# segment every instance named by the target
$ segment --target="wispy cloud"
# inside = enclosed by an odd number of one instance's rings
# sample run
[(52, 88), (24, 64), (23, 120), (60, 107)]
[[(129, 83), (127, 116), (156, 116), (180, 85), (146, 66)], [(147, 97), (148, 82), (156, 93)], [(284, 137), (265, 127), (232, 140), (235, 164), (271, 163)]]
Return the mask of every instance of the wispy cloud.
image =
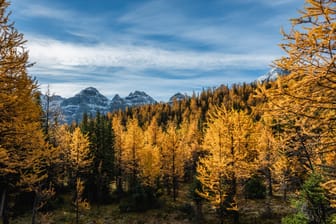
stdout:
[(69, 22), (71, 17), (72, 18), (77, 18), (74, 16), (78, 16), (82, 13), (76, 11), (72, 11), (65, 8), (61, 8), (61, 7), (56, 5), (51, 2), (39, 1), (40, 0), (34, 1), (30, 1), (12, 0), (11, 5), (15, 7), (14, 12), (16, 17), (18, 17), (22, 19), (37, 18), (42, 19), (50, 19)]
[[(259, 16), (256, 9), (244, 10), (244, 12), (235, 10), (229, 10), (223, 11), (222, 15), (211, 17), (190, 16), (185, 11), (179, 10), (178, 1), (158, 1), (149, 1), (139, 7), (129, 11), (119, 18), (118, 22), (122, 24), (126, 24), (126, 28), (127, 35), (135, 36), (139, 39), (144, 39), (151, 35), (164, 35), (175, 40), (175, 43), (169, 42), (169, 47), (188, 48), (192, 48), (196, 45), (201, 46), (205, 46), (214, 51), (220, 51), (228, 53), (240, 52), (244, 52), (248, 51), (258, 53), (268, 52), (279, 53), (279, 50), (274, 41), (281, 40), (279, 33), (281, 21), (280, 16), (277, 17), (277, 23), (271, 24), (264, 21), (273, 20), (274, 15), (272, 13), (263, 20), (257, 20)], [(223, 5), (223, 9), (229, 6)], [(275, 26), (276, 32), (273, 32)], [(181, 41), (181, 45), (177, 44)]]
[(72, 16), (73, 12), (68, 11), (64, 9), (52, 8), (42, 5), (32, 4), (28, 4), (21, 12), (22, 14), (26, 16), (33, 17), (48, 18), (53, 19), (62, 20), (66, 21), (68, 18)]
[(283, 5), (291, 5), (293, 2), (293, 0), (276, 0), (272, 1), (268, 0), (259, 0), (259, 3), (272, 6), (273, 7), (277, 7)]
[(102, 92), (111, 96), (117, 93), (125, 95), (131, 91), (137, 89), (145, 90), (149, 93), (151, 92), (161, 100), (165, 100), (177, 90), (184, 92), (194, 90), (197, 88), (214, 86), (220, 83), (249, 81), (247, 76), (239, 75), (239, 70), (264, 70), (277, 55), (243, 54), (205, 53), (200, 54), (198, 51), (170, 51), (151, 47), (92, 45), (89, 46), (77, 44), (60, 42), (56, 40), (46, 39), (31, 38), (28, 47), (30, 54), (31, 61), (37, 61), (36, 65), (30, 70), (32, 74), (37, 76), (44, 83), (48, 83), (47, 80), (52, 81), (51, 89), (60, 94), (66, 96), (72, 95), (81, 88), (87, 86), (98, 86)]
[(245, 69), (253, 69), (263, 67), (278, 55), (249, 53), (239, 54), (230, 54), (214, 52), (204, 52), (201, 54), (197, 51), (186, 51), (168, 50), (147, 46), (124, 46), (104, 45), (100, 44), (96, 45), (84, 45), (61, 42), (56, 40), (48, 39), (31, 38), (27, 45), (30, 52), (31, 60), (37, 62), (37, 67), (44, 67), (47, 69), (69, 69), (80, 66), (115, 67), (122, 67), (130, 69), (140, 70), (154, 68), (159, 69), (196, 69), (201, 71), (205, 71), (237, 67)]

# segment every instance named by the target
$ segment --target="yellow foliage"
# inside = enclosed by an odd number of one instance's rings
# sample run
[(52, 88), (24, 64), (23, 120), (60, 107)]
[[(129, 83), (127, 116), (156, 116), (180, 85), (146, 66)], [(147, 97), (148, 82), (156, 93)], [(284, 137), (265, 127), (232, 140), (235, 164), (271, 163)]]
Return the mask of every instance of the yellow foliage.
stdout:
[(144, 133), (144, 146), (139, 152), (139, 165), (142, 179), (145, 185), (154, 186), (156, 180), (160, 175), (161, 160), (160, 159), (160, 150), (159, 146), (162, 140), (162, 132), (157, 123), (155, 118), (154, 118)]
[(329, 181), (325, 182), (327, 183), (322, 184), (322, 187), (328, 192), (330, 200), (330, 203), (331, 207), (336, 208), (336, 180), (331, 180)]
[(87, 136), (83, 134), (82, 133), (79, 127), (77, 127), (74, 131), (71, 136), (71, 141), (69, 146), (70, 148), (70, 160), (72, 164), (72, 165), (76, 170), (83, 169), (84, 169), (89, 166), (92, 162), (92, 158), (90, 158), (90, 150), (89, 145), (90, 143)]
[(87, 199), (83, 199), (82, 196), (82, 195), (84, 191), (84, 182), (79, 178), (77, 178), (76, 181), (76, 197), (75, 202), (78, 203), (78, 209), (81, 210), (88, 210), (90, 209), (90, 205)]
[(143, 149), (144, 145), (143, 130), (139, 127), (138, 120), (136, 119), (129, 119), (127, 123), (126, 128), (123, 145), (122, 146), (122, 155), (124, 163), (123, 164), (123, 169), (125, 173), (126, 174), (130, 176), (131, 180), (131, 182), (136, 180), (139, 174), (139, 163), (141, 150)]
[(308, 172), (320, 172), (328, 176), (330, 170), (335, 170), (335, 163), (332, 164), (333, 156), (336, 151), (335, 137), (336, 135), (336, 74), (336, 6), (334, 0), (306, 0), (304, 10), (300, 11), (300, 17), (292, 20), (292, 30), (288, 33), (283, 32), (284, 42), (280, 45), (287, 55), (274, 62), (276, 66), (289, 72), (289, 74), (279, 77), (276, 82), (260, 86), (258, 95), (266, 101), (264, 105), (266, 116), (270, 116), (279, 122), (279, 126), (283, 129), (281, 134), (284, 154), (291, 155), (290, 162), (300, 164), (295, 169), (301, 168), (301, 175), (305, 175)]
[(200, 159), (197, 169), (197, 178), (202, 184), (203, 188), (199, 194), (210, 201), (216, 208), (222, 207), (227, 196), (234, 197), (230, 207), (226, 209), (238, 209), (234, 199), (236, 192), (237, 179), (247, 178), (255, 171), (257, 155), (256, 151), (253, 147), (255, 144), (252, 130), (254, 126), (252, 119), (246, 112), (242, 111), (228, 110), (224, 107), (218, 108), (210, 114), (204, 139), (203, 146), (208, 152), (207, 156)]
[[(9, 4), (4, 0), (0, 0), (0, 7), (0, 87), (0, 166), (1, 194), (5, 197), (9, 198), (7, 194), (12, 194), (19, 189), (33, 192), (35, 197), (35, 203), (33, 209), (33, 215), (53, 193), (44, 186), (48, 186), (47, 180), (49, 167), (53, 158), (53, 148), (46, 143), (44, 134), (42, 130), (41, 119), (42, 112), (39, 103), (39, 95), (37, 82), (28, 75), (27, 68), (30, 65), (28, 61), (28, 53), (24, 45), (25, 41), (22, 34), (15, 29), (14, 23), (9, 20), (6, 9)], [(1, 211), (8, 209), (4, 203)]]
[(189, 152), (185, 152), (183, 148), (179, 146), (181, 142), (180, 139), (181, 135), (179, 135), (179, 131), (176, 126), (175, 122), (171, 121), (168, 124), (163, 138), (161, 154), (162, 158), (162, 169), (163, 175), (165, 175), (171, 179), (171, 180), (175, 178), (179, 179), (183, 176), (184, 172), (184, 161), (188, 159), (189, 158), (184, 155)]

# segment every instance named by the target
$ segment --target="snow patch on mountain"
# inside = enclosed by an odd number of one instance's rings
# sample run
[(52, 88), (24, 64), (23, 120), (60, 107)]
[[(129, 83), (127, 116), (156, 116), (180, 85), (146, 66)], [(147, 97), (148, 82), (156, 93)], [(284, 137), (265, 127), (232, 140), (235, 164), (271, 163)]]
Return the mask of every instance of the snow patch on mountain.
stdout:
[(134, 93), (130, 93), (126, 98), (125, 96), (125, 102), (127, 106), (132, 106), (130, 107), (137, 106), (151, 104), (155, 104), (156, 102), (155, 100), (144, 92), (142, 91), (135, 91)]
[(289, 74), (289, 72), (280, 68), (272, 68), (270, 71), (263, 75), (257, 78), (257, 81), (260, 82), (265, 82), (265, 81), (267, 82), (276, 80), (279, 76), (285, 75)]

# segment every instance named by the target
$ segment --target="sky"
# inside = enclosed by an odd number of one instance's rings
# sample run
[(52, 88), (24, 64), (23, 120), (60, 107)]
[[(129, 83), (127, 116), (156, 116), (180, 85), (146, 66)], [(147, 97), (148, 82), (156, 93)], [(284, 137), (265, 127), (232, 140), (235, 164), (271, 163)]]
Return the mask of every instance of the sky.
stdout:
[(116, 93), (123, 97), (136, 90), (144, 91), (158, 101), (166, 101), (177, 92), (190, 95), (203, 89), (235, 83), (250, 82), (269, 71), (273, 60), (285, 55), (278, 45), (282, 42), (281, 27), (287, 31), (291, 28), (289, 19), (298, 17), (298, 10), (303, 8), (304, 0), (29, 0), (12, 0), (10, 8), (12, 12), (10, 19), (15, 22), (15, 27), (24, 34), (31, 61), (36, 64), (28, 70), (30, 75), (37, 78), (42, 92), (45, 92), (48, 84), (52, 93), (66, 97), (72, 96), (84, 88), (92, 86), (111, 99)]

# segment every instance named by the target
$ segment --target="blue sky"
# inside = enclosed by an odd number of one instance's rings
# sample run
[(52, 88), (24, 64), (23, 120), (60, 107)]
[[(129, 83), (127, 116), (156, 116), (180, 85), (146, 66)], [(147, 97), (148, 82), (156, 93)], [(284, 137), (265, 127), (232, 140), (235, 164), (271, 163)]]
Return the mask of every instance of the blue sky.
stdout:
[(177, 92), (190, 94), (194, 91), (198, 92), (203, 88), (214, 87), (218, 85), (252, 81), (268, 71), (273, 60), (284, 54), (278, 45), (282, 40), (280, 28), (289, 29), (290, 25), (289, 19), (298, 16), (297, 10), (303, 7), (304, 0), (30, 0), (12, 0), (10, 9), (12, 12), (11, 19), (16, 22), (16, 29), (25, 34), (31, 62), (36, 62), (35, 66), (29, 69), (29, 73), (38, 79), (43, 92), (49, 83), (52, 92), (67, 97), (71, 96), (88, 86), (94, 86), (102, 93), (111, 98), (117, 93), (123, 97), (136, 90), (145, 91), (156, 99), (165, 101)]

